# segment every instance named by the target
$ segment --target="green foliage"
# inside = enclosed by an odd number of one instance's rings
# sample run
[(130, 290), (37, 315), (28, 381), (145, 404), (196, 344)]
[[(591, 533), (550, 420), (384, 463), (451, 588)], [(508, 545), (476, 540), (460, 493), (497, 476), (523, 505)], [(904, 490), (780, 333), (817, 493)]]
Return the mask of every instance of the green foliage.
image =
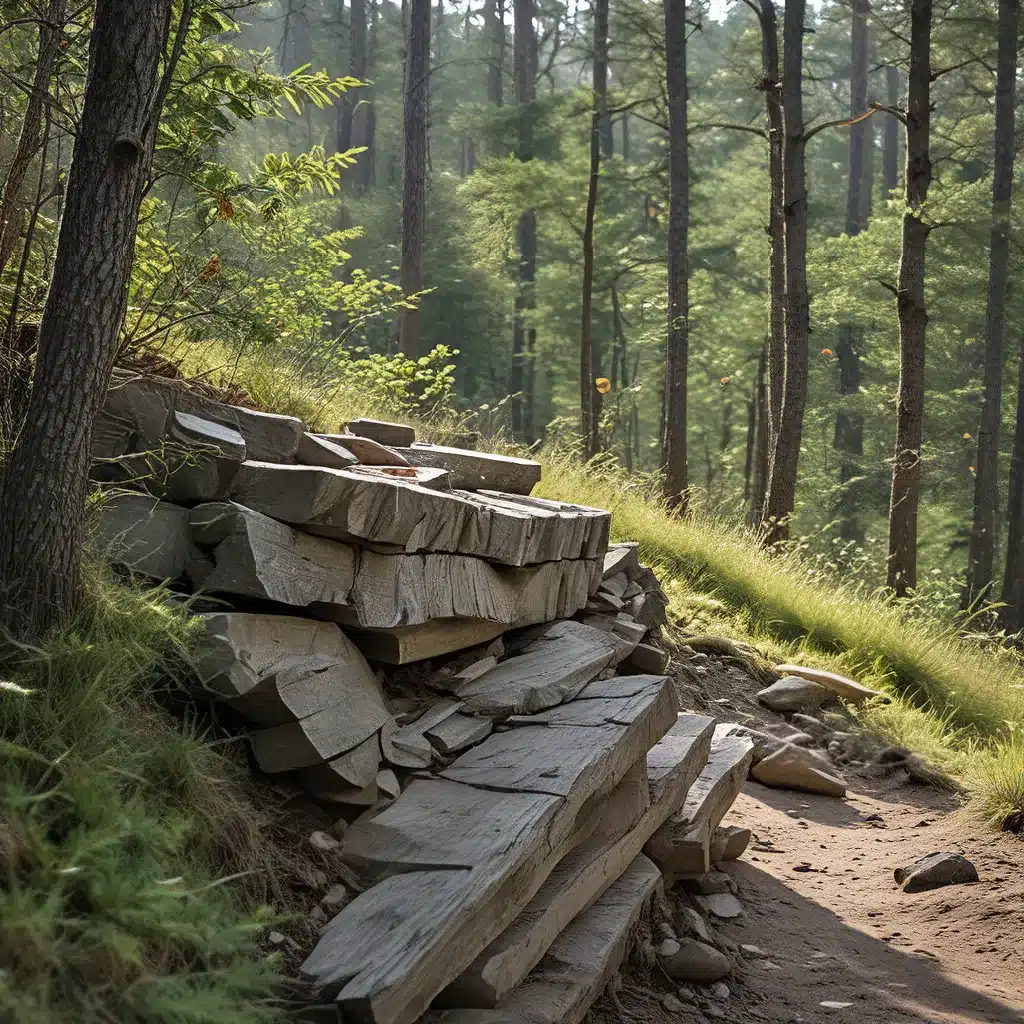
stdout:
[(76, 620), (38, 649), (9, 650), (0, 674), (0, 775), (0, 1019), (21, 1024), (94, 1024), (114, 1020), (150, 1024), (251, 1024), (282, 1019), (275, 997), (275, 962), (261, 959), (254, 939), (269, 915), (261, 908), (273, 849), (265, 841), (267, 822), (245, 793), (245, 766), (215, 752), (199, 732), (184, 728), (161, 707), (161, 695), (186, 675), (191, 629), (187, 615), (169, 605), (164, 594), (128, 589), (93, 570), (88, 577), (87, 598)]

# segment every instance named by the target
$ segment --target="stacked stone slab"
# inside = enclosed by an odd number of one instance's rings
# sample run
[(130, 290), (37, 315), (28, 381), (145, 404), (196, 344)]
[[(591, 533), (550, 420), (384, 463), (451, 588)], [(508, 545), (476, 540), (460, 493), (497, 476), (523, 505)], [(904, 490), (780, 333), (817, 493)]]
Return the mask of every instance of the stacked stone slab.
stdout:
[(196, 695), (248, 736), (255, 767), (333, 807), (349, 822), (341, 852), (366, 889), (327, 924), (302, 970), (327, 1019), (408, 1024), (423, 1015), (442, 1024), (580, 1021), (627, 953), (634, 925), (666, 877), (700, 873), (715, 859), (740, 855), (745, 842), (717, 827), (747, 775), (751, 744), (698, 715), (679, 714), (661, 636), (668, 603), (653, 572), (641, 565), (636, 544), (608, 544), (609, 512), (530, 496), (541, 472), (538, 463), (418, 442), (411, 427), (371, 420), (352, 421), (343, 434), (311, 434), (298, 419), (224, 405), (167, 380), (119, 379), (98, 422), (95, 475), (107, 489), (97, 536), (112, 560), (183, 591), (212, 597), (195, 656)]

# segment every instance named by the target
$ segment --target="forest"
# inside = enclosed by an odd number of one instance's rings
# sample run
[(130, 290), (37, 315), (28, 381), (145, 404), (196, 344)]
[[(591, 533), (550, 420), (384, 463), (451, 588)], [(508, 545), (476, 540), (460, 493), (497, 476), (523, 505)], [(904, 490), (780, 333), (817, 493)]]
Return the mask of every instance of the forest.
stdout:
[(950, 613), (991, 605), (995, 623), (1012, 633), (1024, 625), (1024, 405), (1019, 404), (1020, 301), (1012, 284), (1019, 258), (1013, 202), (1017, 4), (667, 3), (595, 0), (592, 5), (486, 0), (481, 6), (378, 0), (163, 4), (154, 137), (125, 136), (142, 144), (137, 200), (60, 235), (87, 180), (71, 161), (82, 134), (93, 9), (58, 1), (6, 4), (0, 41), (1, 303), (5, 438), (16, 439), (57, 311), (84, 299), (101, 236), (127, 248), (127, 310), (95, 310), (117, 337), (100, 362), (162, 360), (250, 389), (259, 375), (374, 395), (518, 444), (612, 462), (684, 513), (688, 507), (756, 527), (767, 544), (794, 544), (828, 567)]

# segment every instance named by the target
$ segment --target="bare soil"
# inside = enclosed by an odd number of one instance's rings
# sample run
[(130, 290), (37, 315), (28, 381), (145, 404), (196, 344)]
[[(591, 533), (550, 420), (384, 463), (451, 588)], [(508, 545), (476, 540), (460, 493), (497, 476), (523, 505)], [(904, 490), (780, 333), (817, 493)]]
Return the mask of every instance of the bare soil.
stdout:
[[(879, 769), (871, 760), (871, 740), (850, 743), (856, 755), (838, 768), (850, 784), (846, 800), (765, 787), (750, 780), (723, 823), (751, 828), (755, 838), (741, 860), (722, 866), (734, 880), (745, 913), (733, 922), (709, 920), (719, 944), (733, 950), (727, 999), (702, 986), (690, 987), (697, 1001), (666, 1011), (659, 1000), (676, 989), (651, 958), (636, 957), (623, 975), (617, 994), (610, 991), (593, 1012), (598, 1024), (614, 1020), (790, 1024), (814, 1024), (843, 1021), (870, 1024), (1024, 1024), (1024, 840), (990, 831), (962, 813), (953, 794), (915, 782), (904, 768)], [(782, 719), (758, 705), (754, 696), (760, 684), (738, 667), (714, 658), (685, 663), (676, 679), (683, 707), (762, 730), (780, 726)], [(961, 853), (975, 864), (981, 881), (917, 894), (905, 894), (894, 881), (893, 870), (936, 850)], [(678, 890), (669, 893), (668, 907), (687, 898)], [(823, 1002), (852, 1004), (838, 1009), (821, 1006)], [(763, 953), (743, 952), (741, 945), (757, 946)], [(834, 717), (833, 728), (849, 727)]]

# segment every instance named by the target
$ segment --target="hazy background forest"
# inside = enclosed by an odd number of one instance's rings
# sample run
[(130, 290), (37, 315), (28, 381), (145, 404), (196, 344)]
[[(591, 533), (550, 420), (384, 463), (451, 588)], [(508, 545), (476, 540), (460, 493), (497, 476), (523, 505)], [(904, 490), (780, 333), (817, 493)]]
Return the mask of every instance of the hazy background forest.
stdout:
[[(466, 426), (527, 444), (579, 446), (581, 284), (590, 159), (595, 7), (540, 0), (435, 3), (430, 11), (423, 290), (415, 364), (392, 358), (400, 342), (404, 88), (410, 8), (382, 0), (284, 0), (227, 7), (204, 4), (162, 119), (154, 181), (143, 203), (122, 356), (147, 351), (250, 388), (272, 388), (289, 375), (464, 419)], [(885, 109), (856, 124), (814, 128), (859, 113), (856, 77), (866, 71), (866, 104), (907, 109), (908, 5), (824, 3), (806, 9), (802, 70), (808, 204), (809, 370), (793, 533), (812, 555), (874, 585), (883, 583), (900, 357), (895, 287), (904, 209), (905, 126)], [(757, 520), (762, 499), (758, 446), (763, 443), (770, 304), (769, 165), (758, 12), (744, 3), (688, 4), (689, 324), (687, 436), (691, 505), (737, 521)], [(936, 4), (931, 35), (931, 184), (924, 218), (930, 223), (925, 283), (928, 314), (918, 587), (934, 610), (960, 605), (972, 517), (982, 400), (992, 195), (997, 3)], [(667, 310), (666, 261), (669, 203), (664, 9), (659, 3), (613, 0), (609, 10), (607, 116), (601, 119), (593, 278), (593, 377), (604, 379), (597, 447), (645, 483), (661, 470)], [(87, 11), (50, 0), (49, 20), (59, 22), (50, 94), (18, 196), (11, 195), (0, 291), (9, 337), (38, 320), (46, 295), (89, 30)], [(0, 93), (0, 166), (10, 167), (23, 136), (27, 84), (39, 70), (35, 3), (5, 4)], [(1001, 583), (1021, 318), (1017, 214), (1010, 233), (995, 580)], [(863, 144), (860, 181), (851, 188), (851, 134)], [(535, 258), (520, 262), (524, 230), (535, 244)], [(859, 60), (852, 26), (864, 28)]]

